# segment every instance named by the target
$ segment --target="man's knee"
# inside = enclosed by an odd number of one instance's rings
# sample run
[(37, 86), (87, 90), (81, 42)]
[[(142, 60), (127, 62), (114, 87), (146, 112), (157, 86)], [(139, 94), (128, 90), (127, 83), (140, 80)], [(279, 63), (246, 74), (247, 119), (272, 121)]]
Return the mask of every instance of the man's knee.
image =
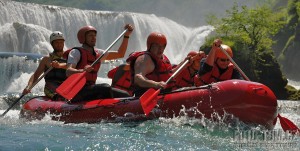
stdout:
[(121, 90), (116, 88), (112, 88), (113, 97), (116, 98), (126, 97), (130, 97), (129, 93), (123, 90)]

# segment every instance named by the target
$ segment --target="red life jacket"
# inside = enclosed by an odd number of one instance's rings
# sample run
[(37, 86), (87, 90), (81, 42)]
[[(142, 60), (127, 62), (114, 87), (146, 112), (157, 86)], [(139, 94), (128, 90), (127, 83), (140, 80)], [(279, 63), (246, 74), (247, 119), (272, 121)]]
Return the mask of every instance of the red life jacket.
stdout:
[[(78, 63), (77, 64), (76, 69), (85, 69), (83, 68), (87, 65), (91, 65), (96, 59), (100, 57), (100, 55), (98, 51), (96, 50), (94, 50), (93, 54), (89, 53), (88, 52), (88, 51), (81, 47), (75, 47), (71, 49), (70, 49), (65, 52), (64, 53), (63, 58), (64, 56), (67, 60), (69, 52), (73, 49), (76, 49), (80, 51), (81, 57)], [(92, 85), (90, 84), (95, 84), (97, 77), (98, 70), (100, 69), (101, 63), (99, 60), (98, 62), (93, 65), (94, 70), (92, 72), (88, 72), (86, 73), (86, 77), (87, 83), (85, 84)]]
[(175, 83), (176, 88), (189, 87), (194, 86), (194, 77), (197, 72), (195, 73), (190, 73), (190, 70), (187, 68), (184, 69), (184, 70), (180, 72), (178, 76), (176, 78), (176, 85)]
[[(107, 75), (109, 78), (113, 79), (111, 86), (115, 88), (123, 90), (127, 92), (132, 96), (133, 96), (133, 91), (131, 85), (131, 72), (129, 71), (125, 71), (121, 69), (118, 68), (121, 66), (117, 67), (109, 71)], [(124, 71), (121, 74), (123, 75), (118, 75), (116, 76), (117, 71), (119, 71), (120, 70)], [(120, 74), (119, 72), (118, 74)]]
[(223, 81), (231, 79), (233, 73), (234, 67), (234, 66), (231, 62), (228, 66), (228, 67), (224, 73), (220, 75), (219, 69), (216, 64), (213, 66), (212, 71), (209, 72), (200, 77), (198, 76), (200, 75), (197, 75), (196, 86), (200, 86), (209, 84), (221, 81)]
[[(150, 80), (157, 81), (155, 82), (164, 81), (166, 82), (171, 76), (172, 74), (172, 66), (168, 58), (164, 55), (163, 54), (163, 59), (156, 59), (150, 52), (146, 51), (140, 51), (142, 52), (138, 52), (131, 55), (130, 54), (129, 58), (125, 61), (130, 60), (131, 71), (132, 69), (134, 72), (134, 67), (133, 69), (136, 59), (140, 56), (146, 54), (150, 56), (153, 61), (155, 65), (155, 67), (154, 71), (146, 75), (146, 79), (147, 78)], [(167, 88), (171, 87), (175, 86), (173, 85), (175, 84), (170, 82), (167, 87)], [(133, 71), (132, 73), (134, 73)], [(133, 83), (133, 80), (132, 81)]]
[(107, 77), (111, 79), (113, 79), (115, 74), (119, 67), (116, 67), (112, 69), (107, 73)]

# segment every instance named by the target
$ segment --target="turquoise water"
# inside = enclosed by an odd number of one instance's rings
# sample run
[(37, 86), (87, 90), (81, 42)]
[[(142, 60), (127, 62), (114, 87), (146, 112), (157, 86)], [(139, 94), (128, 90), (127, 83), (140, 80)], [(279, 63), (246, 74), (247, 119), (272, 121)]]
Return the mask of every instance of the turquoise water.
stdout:
[[(214, 122), (204, 119), (197, 119), (184, 117), (180, 117), (167, 119), (163, 118), (135, 123), (104, 123), (88, 124), (84, 123), (80, 124), (63, 124), (62, 122), (50, 120), (50, 116), (47, 116), (43, 119), (39, 121), (26, 121), (19, 118), (19, 110), (11, 110), (5, 117), (0, 119), (0, 151), (21, 150), (49, 150), (53, 151), (70, 150), (159, 150), (298, 150), (300, 147), (300, 137), (287, 134), (283, 134), (279, 137), (278, 132), (282, 133), (280, 124), (277, 123), (273, 131), (268, 131), (261, 128), (248, 126), (238, 121), (233, 124), (228, 125), (223, 123), (224, 118)], [(300, 125), (300, 108), (299, 110), (300, 103), (289, 101), (280, 101), (280, 110), (282, 115), (292, 120), (295, 124)], [(247, 135), (236, 135), (240, 132), (247, 134), (250, 132), (254, 134), (250, 140)], [(262, 138), (264, 133), (267, 138)], [(2, 109), (0, 113), (5, 112)]]

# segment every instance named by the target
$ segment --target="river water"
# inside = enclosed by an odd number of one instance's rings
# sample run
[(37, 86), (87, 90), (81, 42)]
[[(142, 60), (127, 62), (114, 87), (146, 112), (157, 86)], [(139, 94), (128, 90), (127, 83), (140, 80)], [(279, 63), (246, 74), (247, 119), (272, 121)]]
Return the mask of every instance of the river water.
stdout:
[[(50, 150), (54, 151), (65, 150), (154, 150), (245, 150), (298, 150), (300, 142), (299, 136), (295, 136), (283, 133), (280, 124), (277, 124), (274, 130), (270, 131), (265, 130), (259, 127), (249, 127), (241, 122), (234, 126), (225, 125), (221, 120), (217, 122), (213, 122), (203, 119), (197, 119), (185, 117), (171, 118), (167, 119), (163, 118), (141, 122), (123, 123), (71, 124), (64, 124), (61, 122), (50, 120), (50, 116), (47, 116), (43, 119), (39, 121), (26, 121), (19, 118), (19, 109), (9, 111), (7, 115), (0, 120), (0, 150)], [(279, 101), (280, 113), (291, 120), (299, 126), (300, 124), (300, 118), (299, 103), (291, 101)], [(4, 110), (1, 110), (1, 114)]]
[[(24, 101), (34, 96), (43, 95), (43, 89), (44, 81), (42, 80), (33, 88), (32, 93), (27, 95), (20, 102), (2, 118), (0, 118), (0, 151), (21, 150), (59, 150), (151, 150), (250, 150), (297, 150), (300, 146), (300, 137), (284, 133), (278, 120), (274, 130), (266, 130), (260, 127), (252, 127), (244, 124), (236, 119), (236, 123), (229, 125), (222, 121), (227, 118), (221, 118), (217, 121), (210, 121), (206, 119), (197, 119), (189, 117), (160, 118), (158, 119), (140, 122), (116, 123), (107, 123), (105, 122), (93, 124), (65, 124), (62, 122), (51, 120), (50, 115), (46, 115), (42, 120), (28, 121), (19, 118), (19, 114), (20, 108)], [(0, 79), (3, 83), (2, 92), (0, 96), (0, 115), (9, 107), (9, 105), (13, 102), (20, 96), (19, 92), (21, 92), (33, 72), (36, 68), (38, 64), (34, 59), (29, 60), (24, 57), (12, 56), (14, 57), (0, 58), (1, 64), (5, 67), (9, 67), (10, 70), (4, 69)], [(300, 102), (287, 100), (278, 100), (279, 105), (278, 108), (282, 116), (286, 117), (299, 126), (300, 124)], [(111, 81), (100, 74), (98, 78), (98, 82), (103, 82), (110, 83)], [(117, 62), (103, 64), (104, 69), (114, 66), (119, 63)], [(292, 81), (295, 87), (299, 86), (297, 81)], [(31, 54), (27, 54), (28, 58), (34, 58)]]

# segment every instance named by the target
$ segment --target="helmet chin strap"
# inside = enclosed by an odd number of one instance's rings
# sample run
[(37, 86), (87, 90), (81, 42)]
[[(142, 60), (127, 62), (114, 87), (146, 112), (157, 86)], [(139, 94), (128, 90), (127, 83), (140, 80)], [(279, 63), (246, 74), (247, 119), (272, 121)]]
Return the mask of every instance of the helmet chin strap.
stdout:
[(93, 46), (88, 45), (90, 44), (85, 43), (83, 43), (83, 47), (88, 47), (93, 49), (95, 47)]
[(54, 49), (53, 53), (58, 54), (56, 53), (63, 52), (63, 50), (58, 50)]
[[(62, 57), (63, 52), (63, 50), (56, 50), (54, 49), (53, 53), (55, 56)], [(58, 54), (61, 53), (62, 53), (62, 54)]]
[(149, 52), (150, 52), (150, 50), (152, 46), (152, 45), (151, 43), (149, 49), (146, 50)]
[(218, 57), (215, 61), (216, 66), (219, 68), (220, 68), (220, 67), (217, 62), (218, 58), (219, 59)]

